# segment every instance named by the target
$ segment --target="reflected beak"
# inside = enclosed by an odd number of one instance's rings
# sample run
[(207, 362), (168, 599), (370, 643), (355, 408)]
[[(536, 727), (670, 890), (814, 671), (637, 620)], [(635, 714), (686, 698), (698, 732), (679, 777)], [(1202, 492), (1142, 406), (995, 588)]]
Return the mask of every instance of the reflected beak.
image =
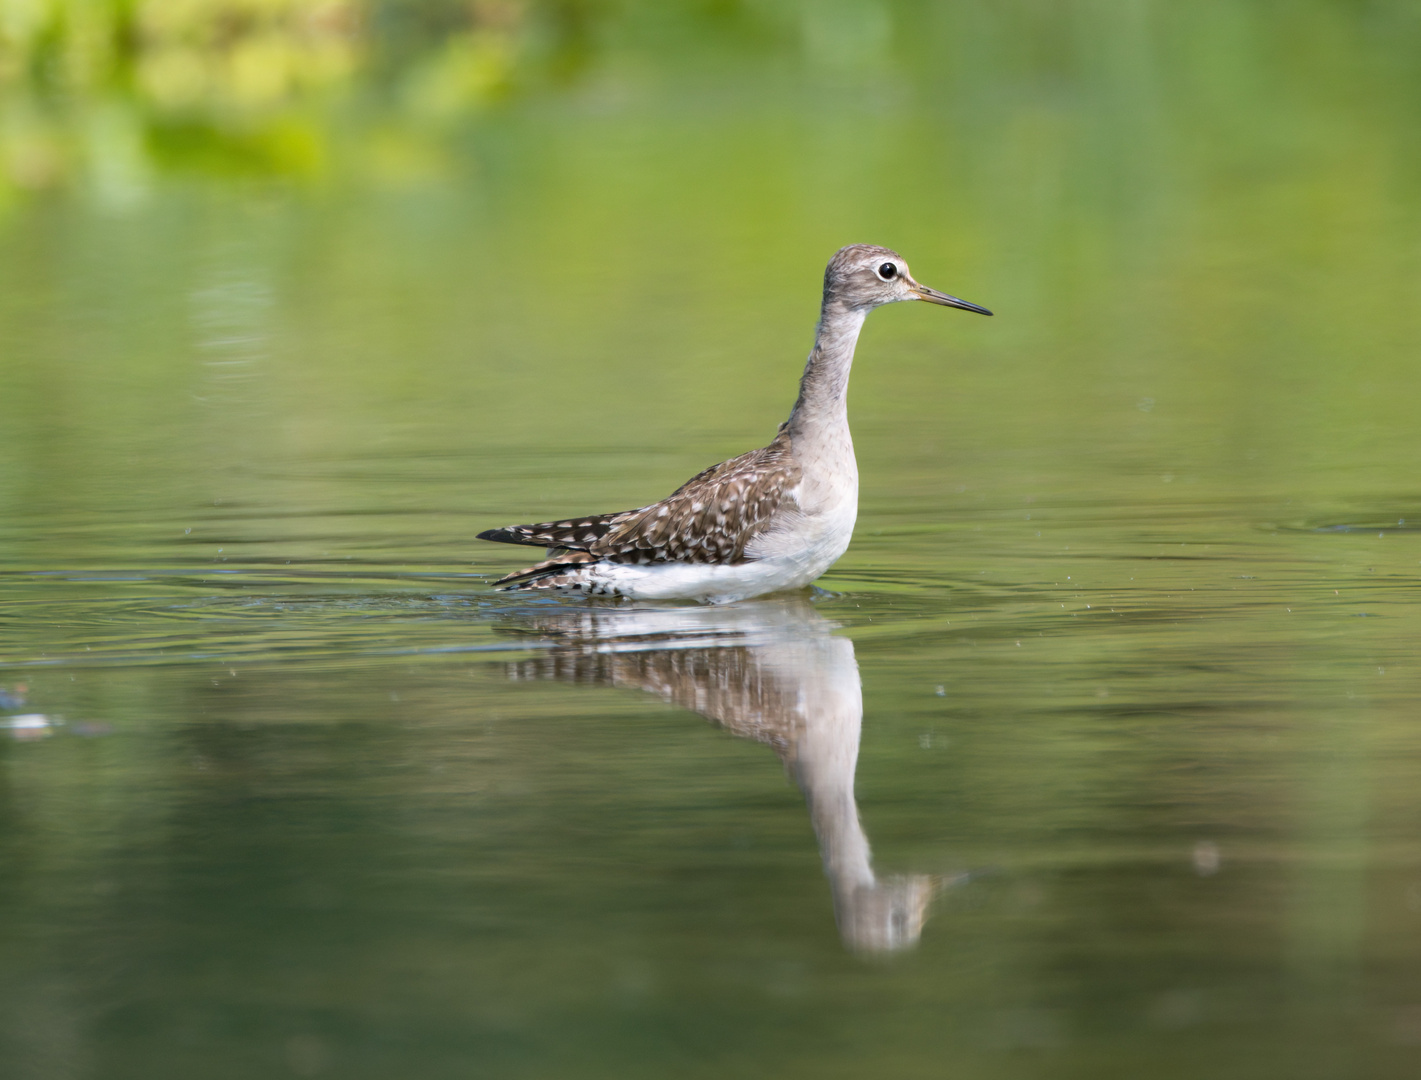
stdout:
[(921, 300), (940, 305), (954, 307), (988, 316), (994, 314), (989, 310), (980, 306), (930, 288), (913, 281), (910, 286), (915, 298)]

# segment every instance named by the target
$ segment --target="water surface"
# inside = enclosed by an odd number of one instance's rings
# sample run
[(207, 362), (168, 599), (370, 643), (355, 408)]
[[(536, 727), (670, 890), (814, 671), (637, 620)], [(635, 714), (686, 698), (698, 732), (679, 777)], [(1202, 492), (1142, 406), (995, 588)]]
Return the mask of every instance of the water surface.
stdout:
[[(795, 62), (747, 40), (668, 45), (631, 16), (578, 81), (507, 102), (455, 136), (445, 174), (366, 184), (156, 175), (123, 207), (76, 190), (12, 205), (0, 238), (0, 1054), (15, 1077), (486, 1076), (1411, 1076), (1421, 1041), (1421, 674), (1416, 212), (1414, 26), (1391, 7), (1204, 5), (1187, 21), (1160, 9), (1049, 11), (842, 5), (844, 23), (797, 22)], [(894, 245), (924, 282), (994, 308), (996, 319), (902, 304), (869, 319), (850, 395), (864, 494), (854, 546), (815, 591), (722, 608), (576, 602), (489, 591), (522, 556), (471, 540), (484, 527), (642, 505), (714, 461), (767, 441), (786, 412), (811, 334), (823, 261), (851, 240)]]

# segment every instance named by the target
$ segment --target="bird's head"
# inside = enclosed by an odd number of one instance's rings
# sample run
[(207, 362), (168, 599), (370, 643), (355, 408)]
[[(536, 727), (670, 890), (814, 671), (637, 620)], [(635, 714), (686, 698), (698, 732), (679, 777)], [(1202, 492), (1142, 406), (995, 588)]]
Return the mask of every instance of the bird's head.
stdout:
[(870, 310), (881, 305), (902, 301), (918, 300), (962, 309), (989, 316), (993, 313), (985, 308), (920, 284), (911, 275), (903, 257), (890, 249), (873, 245), (857, 244), (843, 247), (832, 257), (826, 269), (824, 299), (825, 305), (838, 304), (851, 308)]

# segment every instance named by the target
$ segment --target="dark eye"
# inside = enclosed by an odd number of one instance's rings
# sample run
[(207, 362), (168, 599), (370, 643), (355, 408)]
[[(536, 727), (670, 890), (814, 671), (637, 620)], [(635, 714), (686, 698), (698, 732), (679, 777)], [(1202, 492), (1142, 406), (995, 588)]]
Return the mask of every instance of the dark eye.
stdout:
[(878, 269), (879, 276), (884, 280), (889, 280), (893, 278), (897, 275), (897, 268), (895, 264), (889, 262), (881, 265)]

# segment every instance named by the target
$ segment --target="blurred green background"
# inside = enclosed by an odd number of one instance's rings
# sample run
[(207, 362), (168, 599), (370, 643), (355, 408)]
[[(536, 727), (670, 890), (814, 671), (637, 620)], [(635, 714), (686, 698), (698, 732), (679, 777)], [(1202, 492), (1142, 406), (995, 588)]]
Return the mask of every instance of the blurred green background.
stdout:
[[(1421, 5), (1398, 0), (492, 1), (0, 0), (0, 723), (0, 979), (0, 1069), (7, 1077), (520, 1076), (1410, 1077), (1421, 1040), (1421, 664), (1421, 485)], [(552, 608), (485, 589), (524, 556), (472, 540), (483, 527), (644, 505), (713, 461), (764, 443), (787, 413), (810, 340), (825, 260), (849, 241), (896, 247), (922, 281), (994, 309), (995, 319), (907, 304), (874, 313), (861, 341), (850, 403), (864, 491), (856, 538), (812, 607), (854, 642), (865, 694), (859, 806), (883, 872), (983, 874), (941, 900), (916, 952), (869, 960), (843, 950), (802, 800), (771, 753), (646, 693), (520, 678)]]
[[(1007, 312), (989, 326), (892, 311), (869, 328), (900, 343), (892, 367), (859, 365), (858, 422), (904, 407), (966, 451), (1006, 440), (1057, 461), (1077, 441), (1115, 472), (1190, 473), (1208, 465), (1262, 494), (1326, 487), (1323, 514), (1341, 497), (1388, 490), (1418, 456), (1406, 424), (1416, 323), (1418, 11), (1412, 3), (855, 3), (280, 3), (12, 3), (0, 8), (0, 159), (8, 424), (45, 414), (70, 433), (95, 485), (123, 463), (103, 438), (157, 438), (160, 426), (231, 424), (216, 455), (290, 458), (293, 440), (369, 443), (410, 425), (449, 427), (449, 450), (496, 435), (505, 444), (546, 443), (533, 416), (555, 417), (558, 443), (605, 444), (610, 400), (636, 382), (640, 431), (671, 455), (650, 489), (712, 456), (760, 439), (784, 412), (828, 252), (853, 239), (899, 246), (923, 279)], [(1357, 450), (1346, 485), (1319, 479), (1342, 440)], [(273, 414), (209, 407), (222, 394), (255, 394)], [(189, 455), (144, 457), (139, 471), (178, 469), (195, 482)], [(730, 411), (705, 391), (719, 380), (743, 388)], [(945, 334), (965, 358), (948, 372), (937, 357)], [(987, 440), (952, 410), (993, 416)], [(638, 501), (643, 487), (594, 497)], [(480, 413), (476, 438), (456, 406)], [(0, 452), (24, 455), (28, 432)], [(84, 318), (50, 318), (71, 303)], [(1156, 432), (1182, 436), (1162, 450)]]

